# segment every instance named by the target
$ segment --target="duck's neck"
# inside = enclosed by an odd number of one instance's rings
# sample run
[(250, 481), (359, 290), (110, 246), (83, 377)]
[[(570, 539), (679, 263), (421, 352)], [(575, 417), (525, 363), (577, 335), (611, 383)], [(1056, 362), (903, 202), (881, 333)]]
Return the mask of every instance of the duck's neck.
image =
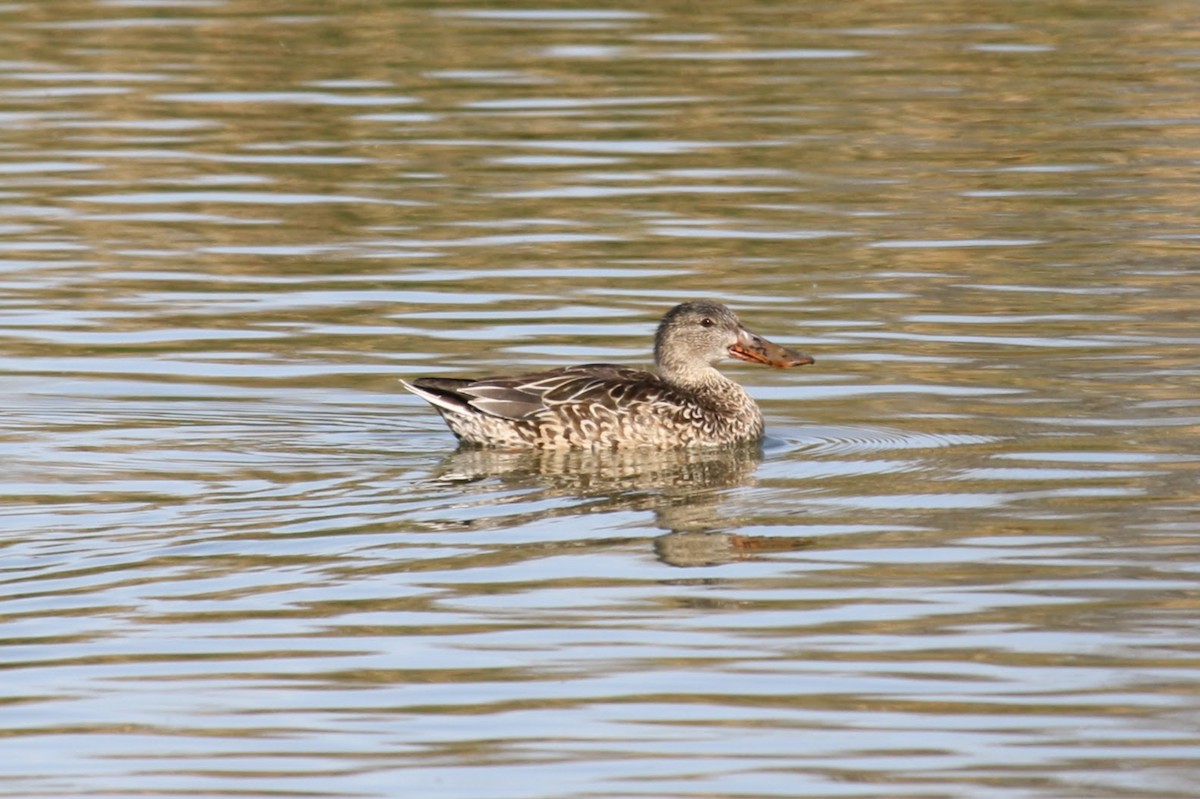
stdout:
[(689, 366), (683, 369), (672, 371), (670, 365), (659, 361), (659, 375), (664, 381), (690, 398), (696, 422), (703, 430), (707, 441), (718, 443), (729, 443), (760, 438), (763, 432), (763, 416), (758, 406), (743, 388), (710, 366)]
[(685, 368), (672, 368), (673, 363), (661, 361), (657, 364), (660, 377), (666, 382), (695, 396), (701, 401), (724, 414), (734, 415), (751, 411), (757, 413), (757, 407), (746, 391), (738, 384), (726, 377), (715, 368), (708, 365), (696, 366), (690, 365)]

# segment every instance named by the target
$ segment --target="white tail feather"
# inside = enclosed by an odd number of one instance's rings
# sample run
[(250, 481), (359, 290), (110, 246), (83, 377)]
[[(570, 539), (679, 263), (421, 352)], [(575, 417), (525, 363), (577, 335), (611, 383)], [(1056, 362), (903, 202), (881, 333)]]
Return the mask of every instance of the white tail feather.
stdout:
[(402, 379), (398, 380), (404, 388), (414, 394), (420, 397), (435, 407), (440, 408), (453, 413), (462, 413), (464, 410), (461, 403), (456, 403), (439, 395), (413, 385)]

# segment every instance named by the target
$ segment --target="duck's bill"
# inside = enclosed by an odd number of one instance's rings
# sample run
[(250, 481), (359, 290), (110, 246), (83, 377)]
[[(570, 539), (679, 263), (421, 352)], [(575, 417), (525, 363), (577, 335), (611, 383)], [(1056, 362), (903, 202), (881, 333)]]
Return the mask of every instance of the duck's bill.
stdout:
[(788, 368), (813, 364), (814, 359), (804, 354), (788, 349), (747, 331), (742, 330), (739, 334), (737, 342), (728, 348), (732, 357), (749, 362), (763, 364), (778, 368)]

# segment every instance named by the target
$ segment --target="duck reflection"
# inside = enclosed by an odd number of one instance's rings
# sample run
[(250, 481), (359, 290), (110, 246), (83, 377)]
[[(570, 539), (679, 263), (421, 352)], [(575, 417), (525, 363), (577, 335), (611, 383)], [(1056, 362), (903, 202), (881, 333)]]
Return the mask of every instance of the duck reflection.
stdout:
[[(753, 557), (760, 552), (795, 550), (810, 545), (809, 539), (747, 536), (729, 532), (744, 526), (746, 519), (726, 509), (731, 491), (754, 484), (756, 471), (763, 457), (760, 445), (747, 445), (729, 448), (683, 448), (672, 450), (534, 450), (506, 451), (466, 447), (449, 454), (435, 473), (437, 481), (477, 487), (497, 505), (513, 499), (507, 492), (516, 492), (523, 509), (509, 518), (518, 524), (558, 517), (565, 521), (583, 514), (640, 511), (652, 511), (656, 525), (668, 532), (655, 540), (655, 552), (662, 562), (681, 567), (719, 564)], [(575, 501), (545, 503), (540, 501), (556, 498)]]

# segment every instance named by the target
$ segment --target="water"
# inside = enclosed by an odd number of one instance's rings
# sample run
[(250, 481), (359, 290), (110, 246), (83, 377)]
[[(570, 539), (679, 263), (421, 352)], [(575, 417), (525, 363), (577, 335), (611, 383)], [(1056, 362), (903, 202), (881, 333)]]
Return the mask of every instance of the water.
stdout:
[[(1192, 797), (1198, 777), (1198, 510), (1196, 85), (1200, 67), (1194, 3), (725, 5), (716, 8), (231, 2), (55, 2), (0, 6), (0, 473), (3, 783), (11, 796), (648, 797)], [(700, 297), (728, 301), (757, 332), (816, 356), (816, 366), (784, 372), (729, 365), (763, 405), (769, 432), (761, 451), (643, 455), (461, 452), (434, 412), (398, 388), (398, 377), (511, 372), (588, 361), (646, 364), (655, 320), (675, 301)]]

